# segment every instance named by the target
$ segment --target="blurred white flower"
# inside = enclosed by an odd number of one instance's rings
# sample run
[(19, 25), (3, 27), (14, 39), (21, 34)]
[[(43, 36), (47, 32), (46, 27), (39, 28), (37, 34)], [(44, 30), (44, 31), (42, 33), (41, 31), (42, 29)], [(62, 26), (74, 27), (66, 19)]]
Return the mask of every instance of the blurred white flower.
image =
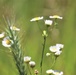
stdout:
[(54, 18), (59, 19), (63, 19), (63, 17), (56, 15), (52, 15), (54, 16), (49, 16), (49, 18)]
[(34, 21), (42, 20), (43, 19), (43, 15), (42, 17), (37, 17), (33, 18), (30, 20), (31, 22)]
[(55, 45), (61, 49), (65, 46), (62, 44), (57, 44)]
[(47, 58), (49, 55), (50, 57), (50, 53), (46, 53)]
[(8, 38), (10, 37), (5, 37), (2, 42), (2, 45), (6, 47), (11, 47), (11, 46), (13, 43), (13, 41)]
[(55, 75), (63, 75), (63, 72), (62, 71), (58, 71), (54, 70), (53, 73)]
[(24, 62), (28, 63), (29, 61), (30, 63), (31, 57), (27, 56), (26, 56), (24, 58)]
[(55, 52), (55, 55), (58, 56), (62, 53), (62, 51), (59, 51)]
[(50, 25), (51, 26), (53, 22), (52, 20), (45, 20), (45, 24), (48, 25)]
[(53, 74), (54, 71), (51, 69), (49, 70), (48, 70), (45, 72), (49, 75)]
[(5, 34), (5, 32), (3, 32), (0, 34), (0, 38), (4, 38)]
[(34, 61), (30, 61), (29, 64), (31, 68), (34, 68), (36, 64)]
[(51, 52), (56, 52), (60, 50), (60, 48), (56, 46), (50, 46), (50, 48), (49, 48)]
[(20, 29), (14, 26), (11, 26), (10, 28), (11, 30), (20, 31)]

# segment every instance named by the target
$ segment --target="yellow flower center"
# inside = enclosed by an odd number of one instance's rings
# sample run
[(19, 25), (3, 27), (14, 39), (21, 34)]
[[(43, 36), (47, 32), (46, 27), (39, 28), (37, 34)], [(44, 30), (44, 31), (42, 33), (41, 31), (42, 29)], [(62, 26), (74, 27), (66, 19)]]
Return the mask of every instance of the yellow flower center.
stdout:
[(59, 18), (59, 16), (57, 15), (52, 16), (55, 18)]
[(11, 44), (11, 41), (10, 40), (6, 40), (6, 44), (9, 44), (7, 45)]
[(36, 17), (35, 20), (39, 20), (39, 17)]

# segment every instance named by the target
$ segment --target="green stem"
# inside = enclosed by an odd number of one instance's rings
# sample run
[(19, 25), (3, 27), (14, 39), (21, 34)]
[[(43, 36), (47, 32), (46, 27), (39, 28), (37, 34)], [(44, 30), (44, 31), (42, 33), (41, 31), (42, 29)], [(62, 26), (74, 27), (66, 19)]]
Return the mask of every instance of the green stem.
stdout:
[(46, 40), (46, 37), (44, 35), (44, 40), (42, 52), (41, 60), (40, 64), (41, 70), (41, 75), (42, 75), (42, 68), (43, 62), (44, 52)]
[(30, 72), (29, 64), (27, 62), (27, 67), (29, 71), (30, 75), (32, 75), (31, 70)]
[(54, 61), (51, 67), (52, 69), (55, 64), (56, 62), (56, 57), (55, 56)]

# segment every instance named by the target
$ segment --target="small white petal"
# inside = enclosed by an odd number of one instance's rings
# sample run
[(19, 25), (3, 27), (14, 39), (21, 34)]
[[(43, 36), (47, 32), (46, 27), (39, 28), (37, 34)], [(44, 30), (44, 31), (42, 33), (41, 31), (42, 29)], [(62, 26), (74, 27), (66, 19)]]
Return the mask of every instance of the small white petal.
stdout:
[(46, 73), (48, 74), (52, 74), (53, 72), (53, 70), (51, 69), (49, 70), (47, 70)]
[(48, 25), (52, 25), (53, 21), (51, 20), (45, 20), (45, 24)]
[(58, 56), (62, 53), (62, 51), (58, 51), (54, 54)]
[(49, 48), (51, 52), (56, 52), (60, 50), (60, 48), (56, 46), (50, 46), (50, 48)]
[(64, 47), (64, 45), (62, 44), (56, 44), (56, 46), (60, 48), (60, 49)]
[(20, 29), (14, 26), (11, 26), (10, 28), (11, 30), (20, 31)]
[(0, 34), (0, 38), (4, 38), (5, 34), (5, 32), (3, 32)]
[(43, 15), (42, 17), (37, 17), (33, 18), (30, 20), (31, 22), (34, 21), (42, 20), (43, 19)]
[(63, 75), (63, 72), (62, 71), (58, 71), (54, 70), (53, 73), (55, 75)]
[(27, 56), (24, 57), (24, 62), (26, 62), (26, 63), (30, 61), (31, 59), (31, 57)]
[(49, 18), (52, 18), (63, 19), (63, 17), (56, 15), (52, 15), (54, 16), (49, 16)]

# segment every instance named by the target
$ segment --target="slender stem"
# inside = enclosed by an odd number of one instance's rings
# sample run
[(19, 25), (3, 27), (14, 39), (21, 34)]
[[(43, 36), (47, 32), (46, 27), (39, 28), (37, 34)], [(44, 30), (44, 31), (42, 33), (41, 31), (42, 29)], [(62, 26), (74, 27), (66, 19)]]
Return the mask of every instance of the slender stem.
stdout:
[(55, 65), (56, 61), (56, 57), (55, 57), (52, 65), (51, 68)]
[(29, 67), (28, 63), (27, 62), (27, 67), (29, 71), (30, 75), (32, 75), (32, 74)]
[(44, 35), (44, 40), (42, 52), (41, 60), (40, 64), (41, 70), (41, 75), (42, 75), (42, 68), (43, 62), (44, 52), (46, 40), (46, 37)]

